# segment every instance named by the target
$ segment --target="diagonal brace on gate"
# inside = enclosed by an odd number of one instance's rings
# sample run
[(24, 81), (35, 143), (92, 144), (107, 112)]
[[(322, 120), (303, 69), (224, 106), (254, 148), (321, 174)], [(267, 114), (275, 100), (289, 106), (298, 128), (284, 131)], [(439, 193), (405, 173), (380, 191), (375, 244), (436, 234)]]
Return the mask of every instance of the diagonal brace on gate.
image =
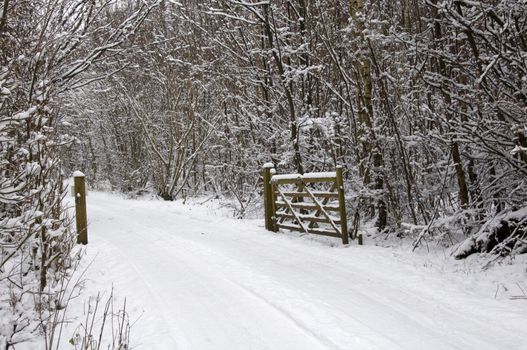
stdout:
[(319, 208), (317, 212), (321, 212), (326, 218), (330, 224), (339, 235), (343, 235), (341, 231), (337, 226), (332, 218), (327, 212), (324, 208), (324, 205), (320, 202), (308, 188), (307, 185), (304, 189), (309, 195), (313, 201), (317, 206)]

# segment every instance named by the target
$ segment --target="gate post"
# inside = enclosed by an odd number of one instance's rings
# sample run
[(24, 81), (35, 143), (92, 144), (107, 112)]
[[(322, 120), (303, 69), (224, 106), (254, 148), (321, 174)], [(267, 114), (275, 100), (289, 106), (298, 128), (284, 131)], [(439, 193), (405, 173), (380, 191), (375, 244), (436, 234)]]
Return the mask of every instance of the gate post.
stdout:
[(272, 170), (274, 170), (274, 165), (271, 163), (267, 163), (263, 165), (262, 177), (263, 177), (264, 200), (265, 220), (265, 228), (270, 231), (276, 232), (276, 231), (273, 219), (274, 214), (273, 211), (273, 195), (272, 191), (273, 191), (271, 183), (270, 184), (272, 174)]
[(343, 175), (342, 166), (336, 166), (336, 176), (337, 188), (339, 199), (339, 208), (341, 219), (341, 228), (342, 240), (343, 244), (349, 244), (348, 232), (347, 225), (347, 221), (344, 192)]
[(86, 205), (85, 177), (85, 175), (79, 171), (75, 171), (73, 175), (74, 179), (74, 191), (76, 213), (77, 244), (88, 244), (87, 220)]

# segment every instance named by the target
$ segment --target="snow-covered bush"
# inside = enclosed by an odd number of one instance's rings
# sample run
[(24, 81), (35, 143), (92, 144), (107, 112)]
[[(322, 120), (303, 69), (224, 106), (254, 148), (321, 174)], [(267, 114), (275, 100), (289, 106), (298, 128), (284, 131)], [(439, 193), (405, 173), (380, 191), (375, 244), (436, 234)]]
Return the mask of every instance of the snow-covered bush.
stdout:
[[(104, 22), (103, 10), (113, 8), (112, 2), (88, 2), (79, 0), (41, 1), (22, 0), (14, 2), (4, 1), (0, 11), (0, 312), (0, 349), (11, 349), (22, 343), (37, 343), (49, 350), (57, 341), (56, 331), (62, 321), (62, 313), (69, 299), (65, 290), (77, 260), (74, 233), (62, 200), (65, 193), (63, 182), (64, 178), (59, 152), (61, 147), (71, 142), (71, 138), (56, 131), (61, 119), (62, 93), (94, 78), (87, 75), (90, 66), (102, 59), (106, 50), (118, 48), (143, 21), (151, 8), (146, 2), (129, 11), (129, 16), (115, 28), (108, 28)], [(99, 42), (88, 40), (88, 33), (97, 32)]]

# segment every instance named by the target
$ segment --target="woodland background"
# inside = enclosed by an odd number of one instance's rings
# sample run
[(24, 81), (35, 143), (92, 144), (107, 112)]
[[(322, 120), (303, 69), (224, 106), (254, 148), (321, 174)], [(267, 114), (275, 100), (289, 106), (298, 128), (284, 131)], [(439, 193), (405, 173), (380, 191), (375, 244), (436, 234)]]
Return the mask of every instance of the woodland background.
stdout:
[(199, 1), (3, 0), (0, 5), (0, 343), (7, 349), (41, 331), (51, 349), (65, 280), (76, 259), (71, 224), (60, 201), (64, 195), (63, 180), (74, 170), (84, 170), (92, 187), (134, 194), (150, 189), (165, 200), (215, 194), (234, 204), (234, 215), (242, 217), (261, 204), (261, 165), (272, 160), (279, 173), (331, 171), (338, 165), (344, 166), (350, 227), (373, 226), (380, 235), (412, 238), (416, 245), (431, 240), (450, 246), (462, 243), (453, 253), (458, 259), (477, 251), (507, 255), (527, 252), (527, 2), (523, 0), (379, 0)]

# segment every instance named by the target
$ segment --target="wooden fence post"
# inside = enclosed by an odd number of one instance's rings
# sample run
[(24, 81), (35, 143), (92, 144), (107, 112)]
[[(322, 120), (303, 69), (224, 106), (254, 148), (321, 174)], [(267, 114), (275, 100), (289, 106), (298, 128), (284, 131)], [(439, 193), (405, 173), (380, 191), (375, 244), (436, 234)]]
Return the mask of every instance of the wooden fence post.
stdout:
[(74, 191), (76, 214), (77, 243), (82, 244), (88, 244), (87, 220), (86, 203), (85, 176), (81, 171), (75, 171), (73, 175), (74, 179)]
[(348, 235), (347, 222), (344, 191), (343, 176), (342, 166), (336, 166), (336, 176), (337, 188), (339, 199), (339, 208), (341, 219), (341, 228), (342, 240), (343, 244), (349, 244), (349, 239)]
[(275, 231), (274, 227), (273, 216), (274, 216), (273, 209), (273, 196), (271, 182), (270, 184), (272, 173), (273, 168), (274, 170), (274, 165), (271, 163), (266, 163), (263, 167), (262, 175), (263, 179), (264, 197), (265, 222), (265, 228), (270, 231)]
[[(276, 197), (277, 185), (275, 184), (271, 184), (271, 194), (270, 198), (271, 204), (270, 206), (271, 210), (271, 231), (276, 232), (278, 232), (279, 229), (277, 225), (277, 219), (276, 214), (277, 210), (276, 201)], [(271, 175), (272, 176), (274, 172), (274, 167)]]

